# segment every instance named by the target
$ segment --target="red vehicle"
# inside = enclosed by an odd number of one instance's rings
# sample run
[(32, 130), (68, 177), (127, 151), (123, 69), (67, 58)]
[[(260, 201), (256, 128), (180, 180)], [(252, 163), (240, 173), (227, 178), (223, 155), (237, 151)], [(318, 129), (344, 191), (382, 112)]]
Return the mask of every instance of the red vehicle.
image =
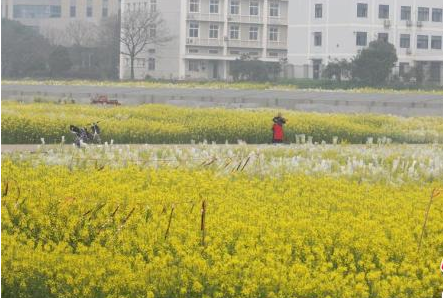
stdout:
[(91, 104), (114, 105), (122, 105), (117, 101), (119, 100), (109, 100), (107, 96), (108, 95), (97, 95), (96, 97), (91, 99)]

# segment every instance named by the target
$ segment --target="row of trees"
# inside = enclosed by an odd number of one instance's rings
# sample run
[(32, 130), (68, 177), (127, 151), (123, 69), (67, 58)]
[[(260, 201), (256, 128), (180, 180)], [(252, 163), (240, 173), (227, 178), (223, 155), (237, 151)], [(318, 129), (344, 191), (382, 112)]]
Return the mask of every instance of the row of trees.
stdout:
[(358, 81), (370, 86), (377, 86), (381, 85), (387, 81), (388, 77), (392, 74), (392, 70), (398, 60), (395, 47), (391, 44), (382, 40), (378, 40), (370, 43), (368, 47), (360, 51), (354, 58), (349, 61), (344, 59), (330, 62), (329, 63), (323, 73), (324, 78), (333, 79), (340, 81), (343, 79)]
[[(91, 79), (118, 79), (120, 55), (129, 56), (131, 79), (135, 79), (134, 62), (137, 56), (146, 51), (151, 45), (163, 45), (171, 41), (174, 37), (170, 35), (167, 27), (159, 12), (129, 11), (124, 14), (122, 18), (116, 16), (103, 19), (99, 25), (82, 21), (74, 21), (62, 30), (51, 29), (43, 32), (44, 36), (29, 27), (24, 26), (15, 21), (2, 19), (2, 76), (7, 77), (75, 77)], [(398, 60), (395, 47), (390, 43), (381, 40), (371, 42), (368, 48), (363, 49), (351, 60), (338, 60), (329, 62), (323, 73), (324, 78), (338, 81), (347, 80), (370, 86), (379, 86), (384, 84), (392, 74), (392, 70)], [(287, 63), (286, 58), (276, 62), (264, 62), (244, 54), (238, 59), (230, 63), (230, 73), (235, 81), (273, 81), (279, 78)], [(413, 77), (419, 82), (423, 76), (419, 68), (414, 68), (403, 76), (408, 80)]]
[[(322, 73), (323, 78), (331, 81), (329, 82), (322, 81), (315, 85), (320, 87), (322, 83), (329, 85), (335, 81), (339, 83), (343, 81), (347, 81), (346, 85), (353, 86), (373, 86), (394, 85), (398, 87), (410, 85), (419, 85), (423, 83), (425, 75), (423, 68), (418, 64), (409, 69), (402, 69), (399, 75), (402, 79), (403, 83), (398, 86), (398, 76), (393, 74), (393, 69), (398, 61), (395, 46), (385, 41), (379, 40), (370, 43), (368, 47), (362, 50), (353, 58), (349, 60), (344, 59), (340, 60), (329, 61)], [(287, 60), (283, 59), (278, 62), (264, 62), (244, 54), (242, 57), (230, 63), (230, 73), (235, 81), (274, 81), (279, 79), (287, 64)]]
[[(346, 60), (346, 59), (330, 61), (323, 72), (323, 77), (332, 80), (339, 82), (343, 80), (352, 81), (363, 85), (374, 86), (382, 86), (390, 81), (395, 81), (396, 77), (392, 75), (394, 66), (398, 60), (395, 47), (391, 44), (384, 41), (380, 40), (371, 42), (368, 47), (359, 52), (352, 60)], [(423, 84), (424, 78), (424, 69), (418, 64), (409, 69), (399, 73), (399, 75), (405, 83)]]
[(39, 32), (16, 21), (2, 19), (2, 76), (7, 77), (73, 77), (91, 79), (117, 79), (119, 74), (120, 54), (130, 57), (131, 79), (134, 79), (134, 61), (136, 57), (150, 46), (164, 44), (172, 39), (159, 12), (146, 13), (145, 11), (129, 11), (122, 16), (114, 16), (105, 18), (97, 25), (91, 22), (79, 21), (73, 21), (63, 29), (49, 28), (44, 28)]
[(230, 73), (234, 81), (274, 81), (278, 79), (284, 67), (286, 60), (282, 60), (279, 62), (267, 62), (261, 61), (256, 58), (253, 58), (248, 55), (244, 54), (240, 58), (235, 60), (230, 63)]
[(117, 78), (119, 61), (119, 17), (110, 17), (105, 19), (98, 25), (92, 23), (72, 22), (63, 30), (58, 31), (54, 30), (40, 33), (36, 29), (23, 25), (16, 21), (2, 19), (2, 76), (7, 77), (79, 77), (84, 78), (107, 79)]

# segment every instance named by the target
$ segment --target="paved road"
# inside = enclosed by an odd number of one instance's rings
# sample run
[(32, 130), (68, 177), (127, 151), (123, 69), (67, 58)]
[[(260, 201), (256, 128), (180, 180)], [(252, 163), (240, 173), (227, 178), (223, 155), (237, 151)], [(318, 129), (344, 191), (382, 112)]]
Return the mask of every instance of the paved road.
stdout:
[(206, 107), (218, 106), (230, 108), (247, 108), (272, 107), (321, 112), (346, 112), (353, 113), (357, 112), (368, 113), (366, 112), (410, 116), (425, 116), (430, 115), (443, 116), (443, 96), (434, 94), (395, 93), (388, 94), (374, 93), (358, 93), (339, 91), (319, 91), (293, 90), (289, 91), (273, 90), (244, 90), (222, 89), (158, 88), (85, 86), (21, 85), (2, 85), (2, 98), (6, 99), (11, 98), (27, 101), (32, 101), (34, 97), (39, 96), (51, 97), (58, 99), (64, 97), (71, 97), (78, 102), (89, 103), (91, 97), (97, 94), (106, 94), (109, 98), (118, 99), (123, 105), (131, 105), (147, 103), (163, 103), (183, 106)]

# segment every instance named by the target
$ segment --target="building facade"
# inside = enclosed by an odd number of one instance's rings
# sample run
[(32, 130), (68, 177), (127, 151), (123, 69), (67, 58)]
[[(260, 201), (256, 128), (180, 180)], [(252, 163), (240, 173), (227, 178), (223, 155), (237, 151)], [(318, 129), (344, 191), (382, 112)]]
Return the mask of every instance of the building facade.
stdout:
[(40, 33), (46, 36), (54, 30), (62, 31), (67, 25), (74, 21), (90, 22), (97, 24), (104, 18), (119, 14), (120, 10), (120, 0), (2, 0), (2, 18), (5, 18), (18, 21), (23, 24), (38, 29)]
[(398, 60), (396, 72), (400, 74), (417, 63), (422, 64), (427, 71), (430, 81), (443, 83), (443, 52), (442, 48), (443, 28), (443, 0), (438, 0), (291, 0), (289, 8), (288, 60), (291, 65), (290, 73), (292, 77), (313, 78), (319, 78), (324, 67), (330, 61), (337, 59), (349, 59), (353, 57), (373, 40), (381, 39), (386, 40), (393, 44), (397, 50)]
[[(173, 37), (173, 41), (161, 46), (151, 46), (138, 56), (135, 62), (135, 76), (139, 79), (147, 77), (167, 79), (198, 79), (203, 80), (230, 79), (230, 64), (234, 61), (245, 54), (263, 61), (278, 62), (287, 55), (288, 0), (173, 0), (169, 1), (151, 0), (145, 0), (141, 2), (137, 0), (122, 0), (122, 13), (132, 9), (155, 9), (160, 12)], [(130, 77), (130, 62), (127, 56), (121, 55), (120, 76), (123, 80)]]

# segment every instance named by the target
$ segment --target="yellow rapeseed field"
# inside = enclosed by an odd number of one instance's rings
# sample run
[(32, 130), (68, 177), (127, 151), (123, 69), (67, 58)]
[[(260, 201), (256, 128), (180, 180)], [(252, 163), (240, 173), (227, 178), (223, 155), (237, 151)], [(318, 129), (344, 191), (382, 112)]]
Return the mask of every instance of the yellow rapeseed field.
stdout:
[[(230, 110), (213, 108), (201, 109), (184, 108), (162, 105), (150, 105), (106, 108), (87, 105), (64, 105), (47, 103), (23, 104), (12, 102), (2, 102), (2, 144), (39, 143), (42, 137), (48, 143), (59, 143), (64, 135), (67, 141), (72, 141), (72, 136), (69, 132), (69, 125), (86, 126), (92, 122), (101, 121), (102, 139), (109, 142), (112, 138), (115, 143), (191, 143), (191, 139), (200, 142), (204, 141), (222, 143), (237, 143), (237, 139), (250, 143), (269, 143), (272, 138), (271, 128), (272, 119), (278, 111), (265, 109), (253, 110)], [(296, 135), (304, 135), (306, 140), (311, 136), (314, 142), (323, 142), (332, 143), (335, 136), (340, 143), (366, 143), (368, 138), (373, 138), (375, 143), (378, 139), (389, 138), (398, 143), (424, 143), (443, 142), (443, 117), (417, 117), (407, 118), (379, 115), (353, 114), (355, 115), (306, 113), (291, 111), (285, 111), (283, 116), (289, 120), (285, 127), (286, 143), (296, 143)]]
[[(275, 297), (382, 298), (438, 298), (443, 290), (443, 276), (439, 269), (443, 254), (443, 181), (428, 178), (428, 174), (441, 179), (441, 147), (425, 147), (411, 150), (403, 145), (385, 156), (382, 149), (357, 149), (354, 154), (350, 147), (322, 149), (318, 146), (291, 149), (253, 148), (255, 154), (263, 155), (249, 165), (224, 168), (225, 161), (252, 155), (244, 148), (214, 149), (210, 146), (152, 150), (147, 147), (136, 152), (129, 148), (107, 146), (96, 148), (42, 151), (32, 154), (3, 155), (2, 160), (2, 297), (62, 297), (66, 298), (127, 297), (271, 298)], [(342, 162), (347, 167), (362, 168), (365, 175), (390, 177), (401, 171), (415, 179), (399, 182), (371, 179), (350, 179), (345, 175), (338, 176)], [(189, 167), (182, 159), (204, 157)], [(112, 158), (132, 158), (133, 162), (112, 163)], [(77, 157), (90, 160), (84, 164), (73, 162)], [(275, 169), (283, 166), (282, 160), (288, 165), (281, 172)], [(323, 168), (322, 172), (308, 172), (312, 168)], [(290, 171), (291, 167), (302, 167), (300, 171)], [(417, 152), (423, 152), (422, 159)]]

